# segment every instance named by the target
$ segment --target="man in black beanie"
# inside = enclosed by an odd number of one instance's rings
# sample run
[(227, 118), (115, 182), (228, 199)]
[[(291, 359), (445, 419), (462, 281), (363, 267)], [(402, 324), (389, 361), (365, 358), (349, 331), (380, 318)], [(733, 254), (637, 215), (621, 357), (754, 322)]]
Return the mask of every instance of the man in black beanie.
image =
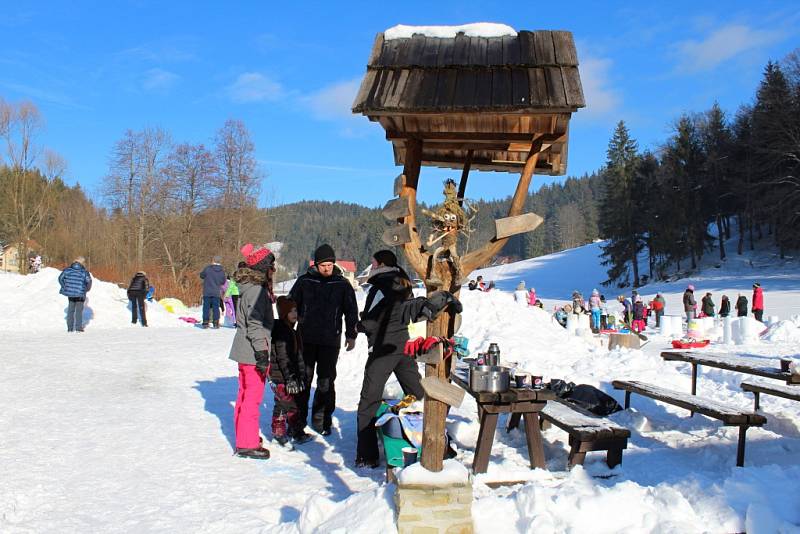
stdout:
[(298, 328), (303, 344), (303, 353), (306, 369), (306, 390), (296, 397), (299, 414), (298, 421), (307, 421), (309, 394), (315, 370), (317, 374), (317, 384), (312, 407), (312, 428), (323, 435), (331, 435), (332, 412), (335, 408), (335, 390), (336, 368), (341, 341), (343, 315), (345, 326), (345, 344), (347, 352), (354, 349), (357, 334), (358, 310), (353, 286), (343, 277), (340, 269), (335, 264), (335, 252), (329, 244), (323, 244), (314, 251), (314, 262), (303, 275), (298, 278), (288, 296), (297, 303), (298, 315)]

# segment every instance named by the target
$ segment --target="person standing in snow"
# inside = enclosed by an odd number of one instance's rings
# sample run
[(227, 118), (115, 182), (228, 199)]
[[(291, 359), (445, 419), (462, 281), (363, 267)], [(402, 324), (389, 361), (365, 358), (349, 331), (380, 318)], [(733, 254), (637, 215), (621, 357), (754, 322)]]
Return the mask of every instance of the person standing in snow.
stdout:
[(691, 284), (689, 284), (683, 295), (683, 304), (686, 317), (687, 323), (693, 319), (695, 315), (695, 311), (697, 306), (696, 301), (694, 297), (694, 286)]
[(608, 328), (608, 312), (607, 303), (604, 295), (601, 294), (600, 297), (601, 308), (600, 323), (600, 330)]
[(719, 312), (719, 316), (724, 318), (729, 316), (731, 308), (729, 297), (727, 295), (723, 295), (721, 299), (721, 303)]
[(204, 268), (199, 275), (203, 282), (203, 297), (202, 328), (207, 329), (211, 320), (214, 328), (219, 328), (220, 312), (220, 302), (221, 288), (226, 280), (226, 276), (221, 264), (222, 258), (219, 256), (214, 256), (212, 263)]
[(536, 306), (537, 301), (536, 292), (535, 288), (532, 287), (528, 292), (527, 300), (528, 304), (528, 306)]
[(652, 308), (655, 314), (656, 320), (656, 327), (660, 327), (661, 318), (664, 314), (665, 310), (665, 300), (663, 296), (658, 292), (652, 303)]
[(592, 321), (591, 328), (596, 332), (600, 331), (600, 326), (601, 310), (602, 306), (599, 291), (593, 288), (591, 296), (589, 300), (589, 309), (590, 307)]
[(270, 353), (270, 380), (275, 399), (272, 417), (272, 436), (280, 445), (285, 446), (290, 442), (298, 445), (309, 441), (313, 438), (304, 431), (305, 422), (300, 420), (296, 398), (306, 388), (305, 368), (302, 349), (302, 342), (295, 328), (297, 321), (297, 310), (296, 303), (286, 296), (277, 297), (278, 320), (274, 324), (272, 335), (272, 349)]
[(763, 295), (763, 291), (758, 281), (753, 284), (752, 309), (753, 314), (756, 320), (763, 323), (764, 302)]
[(345, 323), (344, 331), (346, 351), (354, 350), (357, 333), (358, 309), (353, 287), (342, 275), (341, 271), (335, 264), (335, 252), (329, 244), (323, 244), (314, 252), (314, 263), (294, 284), (288, 296), (297, 304), (299, 320), (298, 330), (302, 339), (306, 369), (306, 388), (297, 398), (300, 418), (304, 425), (308, 414), (309, 391), (316, 367), (317, 378), (316, 389), (312, 406), (312, 428), (324, 436), (330, 436), (336, 397), (335, 393), (336, 367), (341, 344), (342, 326), (342, 316)]
[(637, 294), (633, 306), (633, 319), (631, 325), (633, 331), (639, 333), (644, 331), (646, 327), (645, 311), (645, 307), (643, 302), (641, 296)]
[(58, 279), (60, 286), (60, 293), (68, 298), (68, 304), (66, 320), (68, 332), (83, 332), (83, 310), (87, 292), (91, 290), (92, 284), (92, 279), (91, 275), (84, 265), (86, 261), (83, 256), (78, 256), (75, 261), (60, 274)]
[(138, 320), (137, 315), (141, 317), (141, 323), (143, 327), (147, 327), (145, 298), (149, 290), (149, 281), (144, 271), (137, 271), (131, 281), (127, 290), (127, 294), (131, 307), (132, 318), (131, 322), (135, 325)]
[(701, 301), (701, 310), (702, 316), (711, 317), (715, 317), (715, 305), (712, 299), (712, 293), (708, 291)]
[(748, 301), (746, 297), (740, 293), (738, 296), (735, 307), (737, 312), (737, 317), (746, 317), (748, 313)]
[(238, 269), (233, 275), (240, 291), (240, 297), (236, 314), (237, 326), (228, 358), (237, 362), (239, 374), (239, 387), (234, 412), (235, 444), (235, 454), (240, 457), (259, 459), (269, 459), (270, 451), (262, 446), (259, 431), (260, 406), (262, 401), (270, 362), (270, 347), (271, 333), (274, 323), (272, 304), (271, 280), (275, 257), (267, 247), (255, 247), (251, 244), (247, 244), (240, 250), (245, 257), (246, 267)]
[(633, 319), (632, 312), (633, 314), (633, 303), (627, 298), (623, 295), (619, 295), (617, 299), (619, 303), (623, 306), (622, 319), (622, 323), (630, 327)]
[(572, 312), (577, 315), (582, 314), (585, 310), (585, 302), (580, 292), (575, 289), (572, 294)]

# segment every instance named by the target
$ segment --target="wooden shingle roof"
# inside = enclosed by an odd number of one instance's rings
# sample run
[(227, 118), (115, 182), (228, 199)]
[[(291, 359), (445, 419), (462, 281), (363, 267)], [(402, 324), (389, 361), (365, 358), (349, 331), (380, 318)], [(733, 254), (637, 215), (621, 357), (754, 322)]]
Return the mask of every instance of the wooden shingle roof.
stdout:
[(454, 38), (438, 38), (415, 34), (412, 38), (385, 40), (382, 33), (377, 36), (367, 67), (367, 72), (353, 106), (353, 112), (367, 114), (390, 111), (411, 112), (497, 111), (575, 111), (585, 104), (577, 66), (578, 62), (572, 34), (566, 31), (521, 31), (515, 36), (493, 37), (470, 37), (460, 33)]

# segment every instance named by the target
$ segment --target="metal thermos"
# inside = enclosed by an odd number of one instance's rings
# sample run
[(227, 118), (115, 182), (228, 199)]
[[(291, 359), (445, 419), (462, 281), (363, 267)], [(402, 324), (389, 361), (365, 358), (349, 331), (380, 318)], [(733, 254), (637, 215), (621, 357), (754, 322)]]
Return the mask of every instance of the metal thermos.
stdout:
[(499, 365), (500, 353), (499, 347), (497, 343), (490, 343), (489, 347), (486, 354), (486, 365), (495, 366)]

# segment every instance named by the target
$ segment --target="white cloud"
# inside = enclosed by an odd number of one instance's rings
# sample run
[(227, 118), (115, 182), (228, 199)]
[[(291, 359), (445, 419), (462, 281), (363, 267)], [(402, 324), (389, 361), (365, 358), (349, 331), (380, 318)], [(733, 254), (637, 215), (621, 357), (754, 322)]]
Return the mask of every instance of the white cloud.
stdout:
[(618, 92), (610, 85), (609, 76), (612, 64), (611, 59), (582, 56), (580, 64), (580, 75), (586, 104), (586, 108), (578, 111), (578, 116), (587, 117), (595, 117), (607, 116), (614, 113), (619, 109), (622, 99)]
[(316, 118), (324, 120), (337, 120), (353, 118), (351, 107), (358, 91), (361, 81), (361, 77), (350, 80), (338, 82), (332, 84), (301, 98)]
[(255, 72), (248, 72), (239, 75), (235, 81), (226, 89), (229, 96), (234, 102), (241, 103), (272, 101), (278, 100), (284, 96), (284, 91), (282, 86), (261, 73)]
[(164, 92), (168, 91), (180, 78), (179, 76), (171, 72), (158, 68), (154, 68), (147, 71), (141, 85), (146, 91)]
[(676, 53), (679, 57), (678, 71), (693, 73), (712, 70), (719, 65), (748, 51), (760, 48), (781, 40), (783, 36), (783, 32), (779, 30), (757, 30), (741, 24), (733, 24), (717, 28), (701, 40), (690, 39), (678, 42), (674, 46)]

